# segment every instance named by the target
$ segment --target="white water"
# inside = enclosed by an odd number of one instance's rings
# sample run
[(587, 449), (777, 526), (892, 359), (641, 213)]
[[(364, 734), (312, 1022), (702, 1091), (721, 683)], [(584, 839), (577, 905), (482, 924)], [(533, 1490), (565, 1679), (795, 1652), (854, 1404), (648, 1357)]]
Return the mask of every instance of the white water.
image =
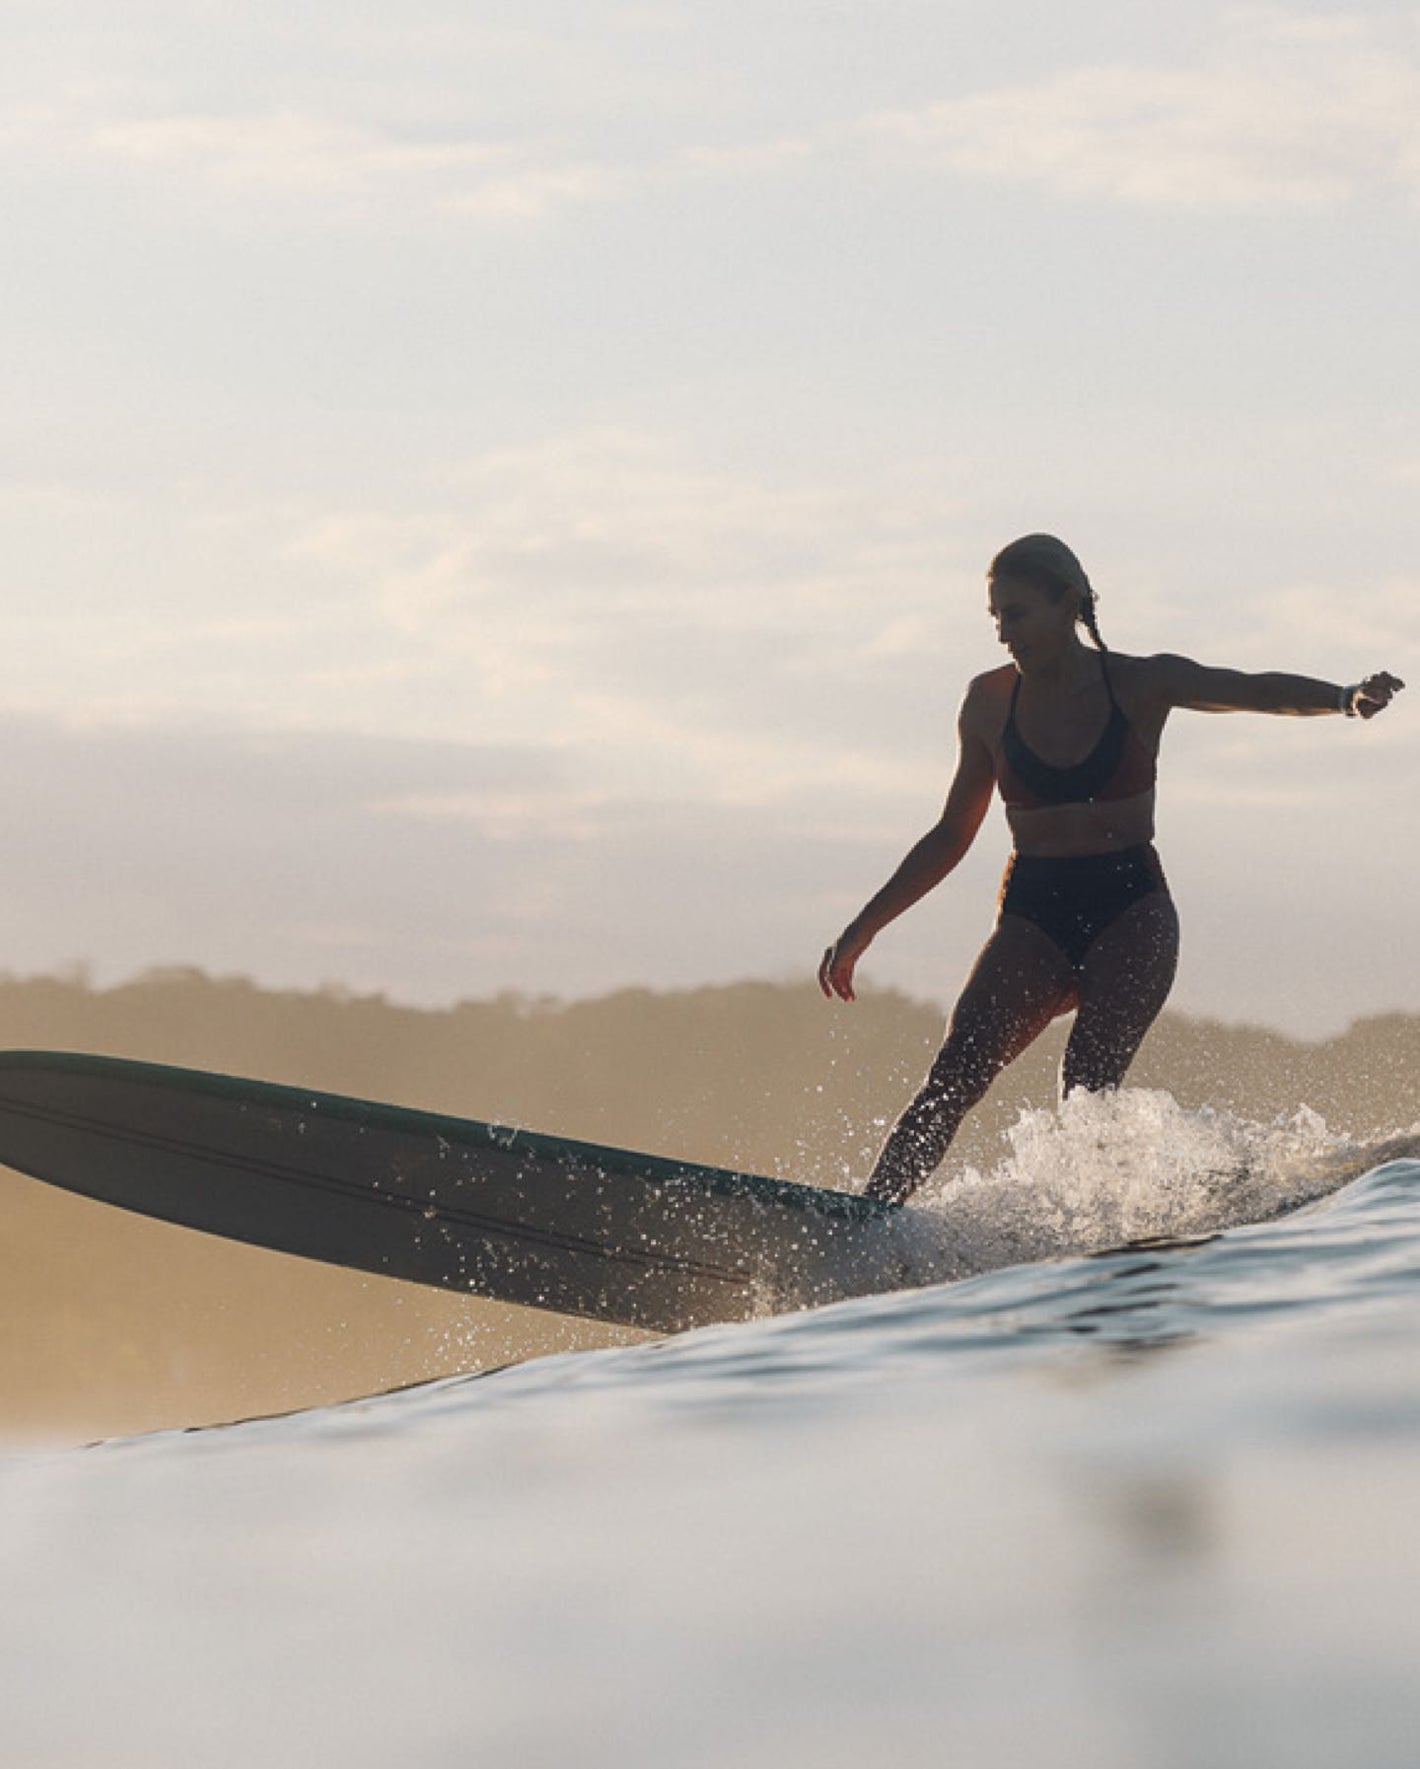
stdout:
[(1324, 1119), (1306, 1108), (1264, 1125), (1216, 1110), (1187, 1111), (1163, 1090), (1130, 1090), (1109, 1094), (1074, 1093), (1058, 1109), (1025, 1111), (1009, 1134), (1010, 1154), (991, 1170), (950, 1170), (919, 1194), (904, 1226), (918, 1264), (941, 1279), (966, 1277), (1013, 1264), (1106, 1250), (1149, 1238), (1182, 1239), (1281, 1215), (1331, 1191), (1393, 1153), (1420, 1153), (1420, 1135), (1395, 1137), (1385, 1144), (1357, 1145), (1328, 1132)]
[[(14, 1452), (0, 1464), (1, 1761), (36, 1769), (139, 1765), (542, 1766), (1032, 1765), (1411, 1769), (1420, 1732), (1420, 1621), (1420, 1160), (1366, 1161), (1308, 1115), (1270, 1128), (1181, 1112), (1165, 1095), (1129, 1095), (1024, 1119), (1003, 1169), (970, 1178), (918, 1214), (923, 1248), (952, 1247), (980, 1276), (626, 1350), (575, 1355), (285, 1419), (67, 1452)], [(1081, 1250), (1158, 1234), (1210, 1238), (1089, 1257)]]

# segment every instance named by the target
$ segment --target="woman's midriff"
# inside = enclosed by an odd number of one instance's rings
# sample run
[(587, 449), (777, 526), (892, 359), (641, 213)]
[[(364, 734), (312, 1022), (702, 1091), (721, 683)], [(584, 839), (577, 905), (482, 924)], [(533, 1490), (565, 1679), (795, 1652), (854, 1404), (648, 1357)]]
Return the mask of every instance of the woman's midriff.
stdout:
[(1147, 845), (1154, 840), (1155, 794), (1152, 790), (1127, 799), (1034, 808), (1007, 809), (1007, 818), (1018, 854), (1055, 858), (1112, 852)]

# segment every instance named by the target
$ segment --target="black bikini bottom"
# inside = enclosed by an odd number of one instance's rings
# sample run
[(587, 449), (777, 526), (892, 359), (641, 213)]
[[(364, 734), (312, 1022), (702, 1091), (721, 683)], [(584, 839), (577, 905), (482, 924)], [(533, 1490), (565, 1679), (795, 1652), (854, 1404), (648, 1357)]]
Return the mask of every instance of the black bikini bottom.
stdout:
[(1153, 845), (1143, 845), (1116, 852), (1068, 857), (1012, 856), (1003, 878), (999, 913), (1021, 916), (1038, 926), (1059, 948), (1077, 971), (1093, 943), (1123, 912), (1146, 895), (1168, 889), (1159, 857)]

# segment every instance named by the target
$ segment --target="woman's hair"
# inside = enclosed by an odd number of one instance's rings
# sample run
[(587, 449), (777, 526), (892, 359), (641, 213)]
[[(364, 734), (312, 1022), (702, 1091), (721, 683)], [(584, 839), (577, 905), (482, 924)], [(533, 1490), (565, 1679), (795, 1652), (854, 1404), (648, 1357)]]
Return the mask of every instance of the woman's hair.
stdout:
[(1032, 584), (1058, 601), (1070, 588), (1078, 590), (1081, 596), (1080, 619), (1101, 651), (1107, 648), (1098, 629), (1095, 592), (1077, 556), (1064, 542), (1049, 534), (1030, 534), (1014, 541), (1001, 550), (991, 562), (987, 577), (1011, 576)]

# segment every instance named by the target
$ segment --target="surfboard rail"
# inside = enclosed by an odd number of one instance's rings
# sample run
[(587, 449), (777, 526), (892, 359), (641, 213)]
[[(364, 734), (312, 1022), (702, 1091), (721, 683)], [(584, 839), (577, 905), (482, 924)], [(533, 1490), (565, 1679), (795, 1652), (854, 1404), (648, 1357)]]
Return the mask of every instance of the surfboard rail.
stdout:
[(887, 1231), (899, 1207), (844, 1192), (296, 1086), (80, 1052), (0, 1051), (0, 1161), (25, 1174), (96, 1199), (197, 1230), (362, 1271), (665, 1332), (891, 1286), (899, 1270)]

